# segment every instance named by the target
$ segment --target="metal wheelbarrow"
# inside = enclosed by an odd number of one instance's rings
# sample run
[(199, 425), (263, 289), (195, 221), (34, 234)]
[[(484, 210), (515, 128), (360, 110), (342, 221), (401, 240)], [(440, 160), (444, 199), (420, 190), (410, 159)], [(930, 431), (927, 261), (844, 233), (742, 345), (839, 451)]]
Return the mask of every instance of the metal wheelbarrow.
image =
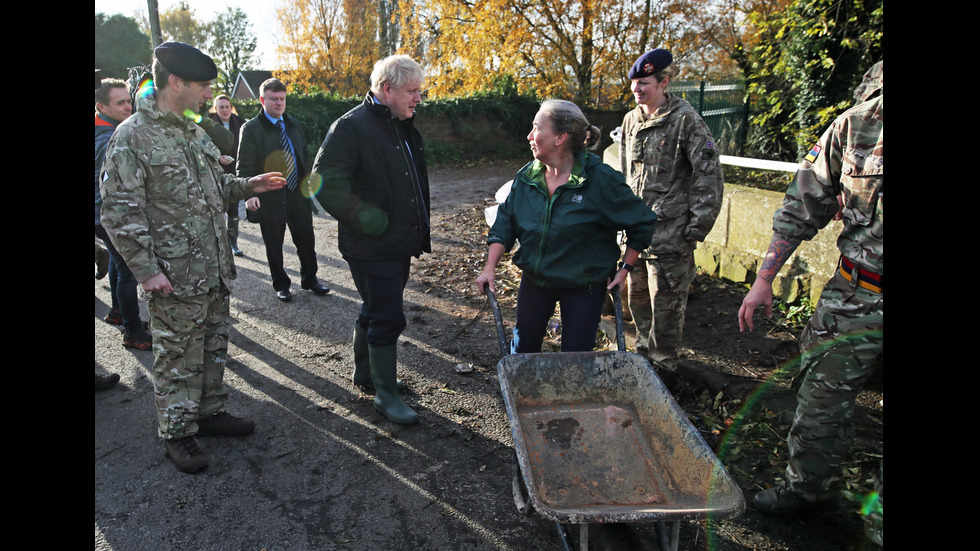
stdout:
[(678, 549), (680, 520), (703, 519), (721, 520), (742, 514), (745, 507), (743, 494), (644, 357), (626, 351), (619, 292), (611, 292), (616, 313), (618, 352), (592, 352), (509, 354), (498, 302), (492, 291), (486, 289), (495, 318), (502, 357), (496, 366), (517, 455), (512, 487), (517, 510), (526, 516), (533, 509), (554, 523), (565, 549), (572, 550), (565, 524), (579, 524), (579, 549), (587, 551), (589, 523), (656, 522), (661, 551)]

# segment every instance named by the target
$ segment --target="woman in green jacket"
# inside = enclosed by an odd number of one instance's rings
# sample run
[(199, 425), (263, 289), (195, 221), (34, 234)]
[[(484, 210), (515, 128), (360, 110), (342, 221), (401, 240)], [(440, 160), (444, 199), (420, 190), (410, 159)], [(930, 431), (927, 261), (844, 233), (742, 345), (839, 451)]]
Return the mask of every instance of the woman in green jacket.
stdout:
[[(520, 246), (512, 260), (522, 271), (517, 307), (517, 317), (511, 349), (515, 353), (540, 352), (547, 325), (557, 304), (561, 305), (562, 352), (594, 350), (596, 333), (607, 291), (621, 285), (640, 252), (651, 243), (656, 215), (631, 190), (620, 173), (601, 162), (598, 156), (585, 150), (599, 142), (600, 135), (574, 103), (561, 100), (546, 100), (536, 115), (528, 138), (534, 159), (518, 172), (507, 199), (500, 205), (488, 238), (489, 250), (486, 264), (476, 283), (482, 293), (486, 285), (493, 291), (495, 269), (501, 258), (519, 240)], [(617, 268), (620, 252), (616, 232), (625, 230), (627, 251)]]

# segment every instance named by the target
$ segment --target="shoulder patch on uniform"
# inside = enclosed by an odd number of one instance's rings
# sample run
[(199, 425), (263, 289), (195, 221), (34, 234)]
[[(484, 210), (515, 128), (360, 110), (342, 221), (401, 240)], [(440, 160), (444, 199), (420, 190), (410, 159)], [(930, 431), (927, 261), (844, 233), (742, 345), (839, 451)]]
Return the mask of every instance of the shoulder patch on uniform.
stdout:
[(819, 155), (821, 153), (822, 149), (820, 145), (814, 145), (810, 152), (805, 156), (805, 160), (809, 162), (814, 162)]
[(715, 154), (714, 146), (713, 142), (709, 141), (704, 144), (702, 151), (702, 159), (713, 159)]

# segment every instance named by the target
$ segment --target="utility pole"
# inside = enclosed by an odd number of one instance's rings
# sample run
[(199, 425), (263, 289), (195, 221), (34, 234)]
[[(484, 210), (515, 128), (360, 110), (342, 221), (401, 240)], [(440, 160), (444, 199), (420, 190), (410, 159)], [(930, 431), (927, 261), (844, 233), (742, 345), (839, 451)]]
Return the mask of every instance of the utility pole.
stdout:
[(162, 43), (162, 34), (159, 19), (158, 4), (157, 0), (147, 0), (148, 8), (148, 16), (150, 27), (152, 47), (154, 49)]

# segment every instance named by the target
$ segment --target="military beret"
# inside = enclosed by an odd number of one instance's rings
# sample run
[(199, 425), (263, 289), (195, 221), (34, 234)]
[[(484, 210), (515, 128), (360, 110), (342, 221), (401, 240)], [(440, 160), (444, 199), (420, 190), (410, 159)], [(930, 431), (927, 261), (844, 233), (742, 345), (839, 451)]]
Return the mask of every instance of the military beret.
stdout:
[(629, 79), (637, 79), (650, 76), (660, 71), (668, 66), (672, 63), (672, 55), (669, 50), (657, 48), (645, 53), (637, 59), (631, 68), (628, 74)]
[(216, 79), (218, 71), (213, 59), (191, 45), (179, 42), (166, 42), (159, 45), (154, 51), (154, 57), (171, 73), (185, 80), (202, 82)]

